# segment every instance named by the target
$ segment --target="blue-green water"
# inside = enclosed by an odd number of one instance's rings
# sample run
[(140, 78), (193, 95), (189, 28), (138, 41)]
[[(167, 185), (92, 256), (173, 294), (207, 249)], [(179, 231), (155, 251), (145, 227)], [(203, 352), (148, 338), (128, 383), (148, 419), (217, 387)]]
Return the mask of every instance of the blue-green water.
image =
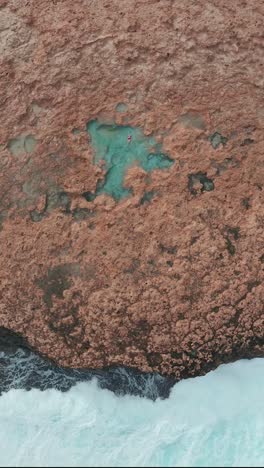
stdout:
[(104, 160), (104, 168), (106, 172), (104, 179), (98, 184), (95, 194), (90, 196), (92, 199), (103, 193), (107, 194), (118, 200), (130, 195), (132, 193), (131, 188), (124, 186), (124, 180), (128, 169), (134, 165), (141, 167), (147, 172), (151, 172), (155, 169), (169, 169), (174, 161), (167, 155), (162, 152), (162, 146), (156, 142), (154, 137), (146, 137), (143, 133), (141, 129), (128, 126), (119, 126), (115, 124), (105, 124), (94, 120), (87, 124), (87, 131), (90, 136), (92, 145), (94, 152), (94, 163), (97, 164)]
[(170, 467), (183, 466), (193, 467), (206, 466), (252, 466), (264, 466), (264, 359), (255, 359), (221, 366), (215, 371), (203, 377), (183, 381), (175, 385), (168, 399), (154, 401), (132, 396), (118, 397), (106, 390), (98, 389), (96, 381), (78, 384), (65, 394), (55, 390), (38, 391), (11, 390), (0, 397), (0, 466), (140, 466)]

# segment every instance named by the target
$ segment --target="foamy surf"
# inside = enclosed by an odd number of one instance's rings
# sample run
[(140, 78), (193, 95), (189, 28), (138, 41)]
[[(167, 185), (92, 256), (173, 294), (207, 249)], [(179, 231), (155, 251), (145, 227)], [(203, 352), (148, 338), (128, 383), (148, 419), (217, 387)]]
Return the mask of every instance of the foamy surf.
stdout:
[(99, 389), (95, 379), (89, 382), (78, 384), (65, 393), (52, 389), (42, 391), (34, 389), (29, 391), (12, 389), (0, 397), (0, 466), (65, 466), (69, 467), (86, 466), (150, 466), (161, 467), (188, 466), (192, 467), (209, 466), (264, 466), (264, 401), (263, 397), (264, 383), (264, 359), (255, 359), (250, 361), (245, 360), (222, 366), (205, 376), (182, 381), (174, 386), (168, 399), (154, 401), (133, 396), (117, 396), (110, 391)]

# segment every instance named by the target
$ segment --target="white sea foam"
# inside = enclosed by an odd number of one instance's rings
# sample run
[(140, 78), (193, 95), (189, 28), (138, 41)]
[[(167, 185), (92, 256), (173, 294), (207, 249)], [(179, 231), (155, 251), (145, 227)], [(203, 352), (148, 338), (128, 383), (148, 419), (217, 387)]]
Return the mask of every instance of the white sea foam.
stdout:
[(192, 466), (264, 466), (264, 359), (255, 359), (251, 361), (246, 360), (223, 366), (205, 376), (180, 382), (172, 389), (171, 396), (166, 400), (153, 401), (137, 397), (118, 397), (106, 390), (99, 389), (95, 381), (78, 384), (65, 394), (55, 390), (38, 391), (11, 390), (0, 397), (0, 466), (136, 466), (140, 467), (151, 466), (163, 467)]

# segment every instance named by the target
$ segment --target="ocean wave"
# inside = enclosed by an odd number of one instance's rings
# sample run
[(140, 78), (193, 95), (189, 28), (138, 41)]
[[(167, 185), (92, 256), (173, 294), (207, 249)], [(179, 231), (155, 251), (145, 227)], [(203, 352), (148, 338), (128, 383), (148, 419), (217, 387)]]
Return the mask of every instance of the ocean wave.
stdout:
[(129, 395), (121, 397), (98, 387), (95, 377), (89, 382), (79, 383), (65, 393), (52, 389), (42, 391), (35, 389), (29, 391), (12, 389), (0, 396), (0, 466), (140, 466), (170, 467), (183, 466), (263, 466), (264, 460), (264, 401), (263, 397), (264, 381), (264, 359), (252, 359), (224, 365), (202, 377), (198, 377), (179, 382), (172, 389), (168, 399), (154, 401)]

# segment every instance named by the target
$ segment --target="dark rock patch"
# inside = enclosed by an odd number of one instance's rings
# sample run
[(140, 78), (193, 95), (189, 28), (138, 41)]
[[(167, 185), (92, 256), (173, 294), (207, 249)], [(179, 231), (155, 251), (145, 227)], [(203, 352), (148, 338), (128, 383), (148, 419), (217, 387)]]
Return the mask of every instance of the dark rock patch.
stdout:
[(208, 137), (208, 141), (209, 140), (211, 144), (214, 149), (217, 149), (220, 145), (225, 146), (228, 140), (227, 137), (222, 136), (219, 132), (216, 132), (214, 133)]
[(169, 397), (171, 389), (176, 382), (176, 380), (169, 377), (164, 377), (156, 373), (144, 373), (132, 368), (124, 367), (112, 367), (101, 369), (75, 369), (60, 367), (55, 364), (51, 361), (35, 353), (22, 336), (0, 326), (0, 395), (12, 389), (23, 389), (28, 391), (34, 388), (44, 391), (53, 388), (65, 393), (73, 386), (80, 382), (89, 382), (91, 379), (96, 378), (98, 387), (112, 391), (118, 396), (123, 396), (127, 394), (148, 398), (154, 401), (158, 398), (164, 399)]
[(197, 173), (188, 175), (188, 188), (192, 195), (197, 195), (199, 191), (202, 193), (206, 191), (208, 192), (214, 190), (214, 184), (213, 179), (208, 178), (206, 173), (198, 172)]

